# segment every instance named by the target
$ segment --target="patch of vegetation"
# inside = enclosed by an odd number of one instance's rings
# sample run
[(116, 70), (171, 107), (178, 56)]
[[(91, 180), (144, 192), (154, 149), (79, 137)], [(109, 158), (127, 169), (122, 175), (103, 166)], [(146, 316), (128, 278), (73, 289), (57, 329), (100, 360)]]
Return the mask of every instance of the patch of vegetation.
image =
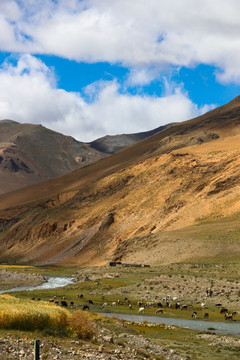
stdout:
[(89, 321), (90, 315), (80, 310), (71, 313), (70, 311), (61, 307), (41, 301), (37, 307), (35, 301), (18, 299), (12, 296), (6, 295), (0, 295), (0, 328), (7, 330), (32, 331), (39, 331), (46, 336), (50, 335), (55, 336), (66, 336), (71, 334), (75, 334), (80, 339), (88, 340), (92, 338), (94, 334), (94, 329), (90, 320)]
[(51, 304), (45, 303), (38, 304), (36, 307), (36, 303), (30, 300), (26, 301), (21, 300), (9, 295), (0, 295), (0, 328), (5, 329), (12, 329), (25, 331), (29, 331), (42, 330), (48, 328), (59, 328), (57, 329), (67, 328), (68, 325), (69, 313), (64, 309)]
[(72, 331), (76, 334), (77, 338), (85, 340), (89, 340), (92, 339), (95, 333), (92, 323), (88, 320), (87, 315), (82, 311), (74, 311), (72, 315), (69, 322), (70, 327)]

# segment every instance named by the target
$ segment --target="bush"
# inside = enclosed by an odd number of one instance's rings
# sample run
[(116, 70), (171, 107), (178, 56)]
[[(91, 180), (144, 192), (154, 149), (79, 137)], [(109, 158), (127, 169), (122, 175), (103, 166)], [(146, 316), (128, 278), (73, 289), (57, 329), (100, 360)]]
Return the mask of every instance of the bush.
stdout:
[(88, 320), (88, 315), (82, 311), (78, 310), (73, 313), (71, 318), (70, 321), (70, 327), (71, 329), (76, 335), (79, 339), (88, 340), (92, 339), (95, 333), (92, 323)]

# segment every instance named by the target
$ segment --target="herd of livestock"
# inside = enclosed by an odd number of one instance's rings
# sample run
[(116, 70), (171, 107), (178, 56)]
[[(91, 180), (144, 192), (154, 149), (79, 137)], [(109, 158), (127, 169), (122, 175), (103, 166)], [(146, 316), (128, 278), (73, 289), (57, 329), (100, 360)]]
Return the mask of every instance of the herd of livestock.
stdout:
[[(193, 309), (193, 304), (182, 304), (178, 302), (176, 296), (172, 300), (175, 302), (170, 302), (168, 297), (161, 300), (163, 301), (149, 302), (139, 301), (134, 304), (126, 297), (122, 300), (118, 300), (107, 303), (104, 296), (102, 296), (103, 302), (101, 307), (105, 309), (109, 307), (117, 307), (123, 305), (127, 305), (130, 310), (137, 310), (139, 315), (145, 313), (145, 309), (155, 308), (155, 314), (164, 314), (164, 308), (170, 308), (178, 310), (186, 310)], [(54, 296), (48, 301), (63, 307), (67, 307), (74, 308), (72, 307), (82, 308), (82, 310), (90, 310), (90, 308), (94, 306), (94, 302), (90, 298), (89, 300), (85, 299), (83, 294), (77, 294), (77, 298), (84, 300), (84, 304), (78, 305), (75, 304), (74, 301), (67, 302), (65, 296), (60, 300), (57, 299), (57, 296)], [(223, 307), (221, 303), (218, 303), (214, 306), (220, 309), (220, 314), (223, 314), (225, 320), (233, 320), (234, 315), (235, 316), (239, 314), (235, 311), (231, 312), (225, 307)], [(193, 310), (191, 315), (193, 319), (197, 319), (198, 315), (197, 311)], [(200, 311), (206, 309), (206, 304), (199, 302)], [(208, 312), (204, 312), (203, 318), (208, 320), (210, 316)], [(35, 300), (34, 298), (31, 300)]]

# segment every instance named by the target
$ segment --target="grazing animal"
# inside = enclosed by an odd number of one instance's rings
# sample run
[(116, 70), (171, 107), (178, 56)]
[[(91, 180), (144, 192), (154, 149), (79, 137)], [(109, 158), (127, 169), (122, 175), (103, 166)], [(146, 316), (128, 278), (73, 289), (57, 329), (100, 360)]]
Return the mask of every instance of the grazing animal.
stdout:
[(62, 300), (60, 304), (62, 305), (60, 306), (67, 307), (68, 306), (67, 302), (64, 300)]
[(132, 304), (129, 304), (129, 309), (132, 309)]
[(138, 303), (139, 308), (140, 307), (144, 306), (143, 305), (143, 304), (140, 300)]
[(227, 308), (223, 308), (220, 310), (220, 314), (224, 313), (228, 313), (228, 309)]
[(155, 313), (158, 314), (159, 313), (163, 313), (163, 309), (157, 309)]
[(117, 304), (116, 300), (115, 302), (112, 302), (111, 306), (116, 306)]
[(105, 307), (109, 304), (105, 303), (101, 306)]
[(161, 302), (158, 302), (157, 306), (158, 308), (162, 308), (163, 307)]
[(83, 310), (89, 310), (89, 305), (83, 305), (82, 311)]
[(154, 303), (152, 302), (146, 302), (145, 307), (153, 307), (154, 305)]
[(221, 307), (223, 305), (220, 303), (215, 304), (216, 307)]
[(175, 309), (180, 309), (180, 303), (176, 303), (175, 305)]
[(145, 308), (144, 307), (140, 307), (138, 311), (138, 313), (144, 313), (145, 312)]
[(89, 304), (93, 305), (93, 301), (91, 300), (89, 300)]
[(182, 305), (181, 310), (187, 310), (188, 306), (186, 305)]
[(71, 300), (70, 305), (73, 306), (74, 304), (73, 300), (72, 302)]
[(204, 319), (209, 319), (209, 313), (205, 313), (204, 315)]
[(225, 313), (225, 320), (233, 320), (233, 314), (231, 314)]
[(192, 314), (192, 318), (197, 318), (197, 312), (194, 311)]

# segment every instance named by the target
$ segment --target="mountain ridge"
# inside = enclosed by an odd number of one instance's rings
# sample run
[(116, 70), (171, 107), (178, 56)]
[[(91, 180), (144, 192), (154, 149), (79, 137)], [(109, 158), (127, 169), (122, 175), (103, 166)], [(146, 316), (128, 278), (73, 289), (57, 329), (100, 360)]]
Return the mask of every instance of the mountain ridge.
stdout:
[(0, 121), (0, 193), (10, 192), (20, 188), (52, 178), (66, 174), (77, 169), (88, 165), (120, 150), (172, 125), (171, 124), (149, 131), (140, 133), (106, 136), (89, 143), (78, 141), (72, 137), (64, 135), (46, 128), (41, 125), (22, 123), (7, 119)]

